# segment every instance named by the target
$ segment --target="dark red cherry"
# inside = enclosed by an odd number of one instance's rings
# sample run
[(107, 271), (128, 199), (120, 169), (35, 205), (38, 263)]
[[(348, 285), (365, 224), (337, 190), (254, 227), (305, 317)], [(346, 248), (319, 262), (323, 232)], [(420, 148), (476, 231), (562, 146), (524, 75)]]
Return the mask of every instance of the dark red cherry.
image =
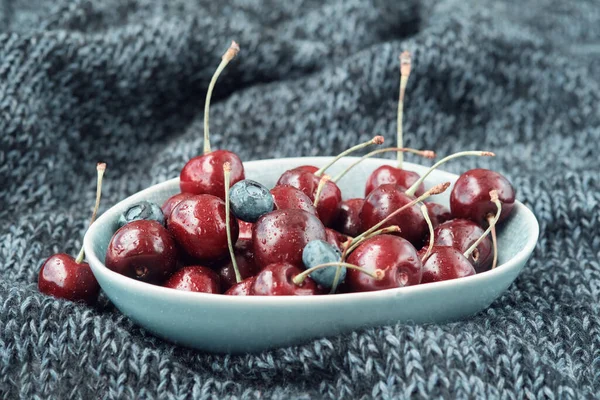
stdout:
[(309, 276), (300, 284), (296, 284), (292, 281), (296, 276), (303, 272), (303, 270), (291, 264), (284, 262), (270, 264), (260, 272), (256, 277), (252, 290), (254, 295), (270, 296), (293, 295), (312, 295), (321, 294), (318, 286)]
[(252, 232), (253, 226), (255, 224), (249, 222), (238, 220), (239, 230), (238, 240), (242, 240), (249, 239), (251, 240), (252, 236)]
[(209, 194), (224, 199), (225, 194), (223, 166), (228, 161), (231, 166), (231, 176), (230, 187), (245, 178), (243, 165), (241, 160), (235, 153), (225, 150), (216, 150), (206, 154), (195, 157), (189, 160), (180, 173), (180, 188), (183, 193), (199, 194)]
[(240, 296), (248, 296), (253, 295), (253, 285), (256, 280), (256, 276), (251, 276), (238, 283), (235, 284), (229, 289), (225, 292), (225, 295)]
[[(234, 247), (234, 251), (238, 268), (242, 279), (245, 279), (258, 273), (259, 269), (256, 265), (254, 257), (253, 246), (251, 240), (241, 240), (239, 238)], [(230, 258), (223, 266), (219, 267), (217, 272), (221, 279), (221, 286), (224, 291), (228, 290), (231, 287), (236, 284), (236, 280), (235, 271)]]
[(450, 210), (446, 207), (438, 203), (430, 202), (425, 202), (432, 225), (435, 228), (441, 224), (453, 218), (452, 217)]
[[(167, 226), (172, 235), (185, 252), (194, 258), (203, 261), (213, 261), (223, 258), (229, 254), (225, 221), (225, 202), (219, 198), (211, 195), (197, 195), (181, 202), (172, 211)], [(233, 244), (237, 241), (239, 231), (238, 224), (235, 218), (230, 218), (230, 227)]]
[(180, 202), (189, 198), (194, 195), (190, 193), (179, 193), (172, 196), (165, 201), (161, 208), (166, 221), (169, 217), (172, 211)]
[(502, 205), (502, 210), (498, 222), (505, 220), (510, 214), (514, 205), (515, 199), (515, 190), (509, 181), (502, 175), (496, 172), (485, 169), (472, 169), (460, 175), (452, 190), (450, 198), (450, 204), (452, 215), (456, 218), (461, 218), (470, 219), (476, 222), (482, 226), (488, 226), (487, 218), (491, 215), (494, 216), (497, 212), (497, 207), (490, 199), (490, 191), (497, 190), (499, 199)]
[(334, 226), (336, 230), (348, 236), (355, 237), (362, 233), (361, 221), (360, 214), (364, 203), (364, 199), (358, 198), (354, 198), (352, 199), (345, 200), (340, 203), (340, 210), (336, 222)]
[(353, 251), (347, 259), (348, 263), (356, 265), (374, 273), (378, 269), (383, 272), (383, 277), (379, 280), (357, 270), (348, 268), (345, 282), (351, 291), (358, 292), (371, 291), (415, 285), (421, 283), (422, 264), (415, 248), (406, 239), (396, 236), (383, 234), (366, 240)]
[[(317, 213), (319, 217), (325, 226), (332, 226), (336, 219), (339, 211), (339, 207), (342, 200), (341, 190), (333, 181), (327, 181), (323, 188), (316, 207)], [(278, 181), (276, 185), (289, 185), (301, 190), (313, 203), (316, 195), (321, 177), (316, 176), (314, 173), (306, 169), (308, 167), (301, 167), (284, 172)]]
[(164, 281), (175, 270), (177, 263), (177, 251), (175, 242), (169, 232), (158, 222), (151, 220), (138, 220), (130, 223), (117, 230), (109, 243), (105, 261), (106, 267), (125, 276), (146, 282), (157, 283)]
[(313, 240), (326, 240), (326, 233), (323, 224), (317, 217), (305, 211), (289, 209), (287, 210), (276, 210), (262, 216), (255, 224), (252, 238), (256, 263), (260, 268), (278, 262), (287, 262), (298, 267), (302, 267), (302, 252), (306, 244)]
[[(398, 209), (414, 200), (414, 198), (405, 194), (400, 187), (394, 184), (384, 184), (373, 190), (365, 200), (361, 212), (362, 230), (365, 231), (374, 226)], [(385, 223), (382, 227), (386, 227), (394, 225), (398, 225), (401, 230), (398, 235), (408, 240), (415, 246), (420, 247), (428, 231), (428, 226), (418, 205), (413, 206), (401, 212)]]
[(330, 244), (336, 247), (338, 250), (342, 251), (342, 246), (347, 240), (351, 239), (350, 237), (334, 230), (330, 228), (325, 228), (326, 234), (326, 241)]
[(427, 283), (436, 282), (464, 277), (476, 274), (473, 265), (463, 255), (460, 251), (452, 247), (446, 246), (434, 246), (430, 255), (425, 261), (423, 265), (423, 273), (421, 283)]
[[(375, 170), (368, 178), (365, 188), (365, 197), (369, 195), (376, 188), (384, 184), (397, 184), (401, 189), (401, 191), (405, 191), (411, 187), (421, 176), (415, 172), (402, 169), (387, 165), (383, 165)], [(418, 197), (426, 191), (422, 183), (414, 194)]]
[(92, 305), (96, 302), (100, 289), (99, 285), (90, 268), (89, 264), (84, 262), (77, 263), (75, 259), (69, 255), (62, 253), (49, 257), (43, 264), (40, 270), (38, 280), (38, 285), (39, 291), (45, 294), (72, 301), (81, 301)]
[(298, 209), (306, 211), (314, 215), (317, 215), (317, 211), (309, 197), (297, 188), (289, 185), (276, 185), (271, 191), (274, 202), (274, 209), (284, 210), (285, 209)]
[[(463, 254), (483, 235), (484, 231), (479, 225), (472, 221), (463, 219), (453, 219), (438, 226), (434, 231), (434, 245), (439, 246), (449, 246), (454, 248)], [(474, 267), (477, 272), (482, 272), (488, 270), (491, 265), (493, 256), (491, 239), (487, 237), (482, 240), (474, 251), (469, 255), (468, 260)]]
[(165, 282), (164, 286), (170, 288), (185, 291), (221, 294), (220, 280), (219, 276), (212, 270), (206, 267), (200, 266), (189, 266), (181, 269), (176, 272)]

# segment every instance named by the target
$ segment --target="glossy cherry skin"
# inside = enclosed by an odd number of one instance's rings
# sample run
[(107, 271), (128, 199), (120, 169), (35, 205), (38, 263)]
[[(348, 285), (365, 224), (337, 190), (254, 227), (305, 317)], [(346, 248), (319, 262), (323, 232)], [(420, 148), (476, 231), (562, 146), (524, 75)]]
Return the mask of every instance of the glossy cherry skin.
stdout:
[(38, 280), (38, 288), (41, 293), (68, 300), (78, 302), (84, 302), (91, 305), (96, 302), (100, 289), (99, 285), (90, 268), (89, 264), (84, 262), (78, 264), (72, 256), (63, 253), (59, 253), (51, 256), (44, 262), (40, 270)]
[[(402, 169), (387, 165), (383, 165), (375, 170), (368, 178), (365, 188), (365, 197), (378, 187), (384, 184), (396, 184), (404, 191), (408, 190), (421, 176), (415, 172)], [(425, 190), (424, 185), (421, 183), (415, 193), (417, 197), (423, 194)]]
[(105, 261), (106, 267), (116, 272), (131, 278), (150, 283), (159, 283), (165, 280), (176, 268), (178, 259), (176, 245), (170, 233), (159, 222), (148, 220), (140, 220), (129, 223), (115, 232), (108, 246)]
[(434, 246), (430, 255), (425, 261), (423, 265), (423, 273), (421, 283), (428, 283), (460, 278), (472, 275), (476, 273), (472, 264), (464, 257), (460, 251), (452, 247), (446, 246)]
[(291, 264), (284, 262), (272, 264), (263, 269), (256, 277), (252, 290), (253, 295), (271, 296), (294, 295), (313, 295), (320, 294), (321, 291), (316, 283), (308, 276), (300, 285), (296, 285), (293, 280), (296, 276), (303, 272), (303, 270)]
[[(341, 191), (335, 183), (328, 181), (323, 188), (316, 207), (317, 213), (319, 217), (325, 226), (332, 227), (337, 217), (342, 197)], [(295, 187), (300, 190), (314, 202), (315, 197), (321, 177), (317, 177), (314, 173), (310, 171), (309, 167), (305, 166), (290, 170), (283, 173), (276, 185), (289, 185)]]
[(330, 228), (325, 228), (326, 234), (326, 241), (330, 244), (337, 248), (341, 251), (342, 250), (342, 246), (347, 240), (351, 239), (350, 237), (334, 230)]
[[(449, 246), (454, 248), (463, 253), (484, 234), (484, 230), (473, 221), (462, 219), (453, 219), (438, 226), (434, 231), (434, 246)], [(488, 236), (482, 240), (474, 251), (469, 255), (468, 260), (473, 266), (477, 272), (482, 272), (488, 270), (491, 266), (493, 256), (491, 239)]]
[(256, 280), (256, 276), (252, 276), (247, 278), (240, 282), (235, 284), (224, 293), (225, 295), (240, 296), (248, 296), (253, 295), (253, 286)]
[[(203, 261), (214, 261), (224, 258), (229, 254), (225, 221), (225, 202), (219, 198), (211, 195), (198, 195), (182, 201), (172, 211), (167, 224), (169, 230), (181, 248), (193, 258)], [(239, 232), (238, 223), (232, 215), (229, 221), (233, 244), (237, 241)]]
[(252, 231), (254, 224), (252, 223), (247, 222), (239, 220), (238, 219), (239, 231), (238, 240), (249, 239), (251, 240), (252, 236)]
[(164, 202), (161, 208), (163, 212), (165, 218), (167, 221), (173, 209), (182, 201), (194, 196), (193, 194), (189, 193), (179, 193), (172, 196)]
[(447, 221), (453, 219), (450, 210), (446, 207), (438, 203), (430, 202), (425, 202), (432, 225), (435, 228), (441, 224)]
[(286, 262), (302, 268), (302, 251), (306, 244), (312, 240), (326, 240), (326, 234), (324, 226), (317, 217), (305, 211), (289, 209), (287, 210), (276, 210), (263, 216), (255, 223), (252, 240), (254, 249), (254, 253), (257, 265), (262, 268), (268, 265), (280, 262)]
[(416, 250), (406, 239), (392, 235), (379, 235), (365, 241), (354, 250), (347, 259), (348, 263), (359, 266), (373, 273), (378, 269), (384, 272), (382, 279), (376, 279), (358, 270), (348, 269), (345, 282), (352, 292), (358, 292), (371, 291), (415, 285), (421, 283), (422, 269), (422, 264)]
[(200, 266), (187, 266), (177, 271), (165, 282), (164, 286), (170, 288), (185, 291), (210, 293), (217, 294), (221, 294), (220, 278), (214, 271), (206, 267)]
[(314, 215), (318, 215), (313, 203), (309, 197), (300, 190), (295, 187), (288, 185), (276, 185), (271, 191), (274, 202), (274, 209), (282, 210), (285, 209), (298, 209), (309, 212)]
[(245, 178), (243, 165), (240, 159), (235, 153), (225, 150), (216, 150), (204, 155), (198, 156), (193, 158), (188, 161), (181, 171), (180, 176), (180, 188), (183, 193), (202, 194), (208, 194), (224, 199), (225, 194), (223, 165), (227, 162), (231, 164), (230, 186)]
[(336, 222), (334, 226), (336, 230), (348, 236), (355, 237), (362, 233), (362, 230), (360, 214), (364, 203), (364, 199), (358, 198), (354, 198), (352, 199), (345, 200), (340, 203), (340, 210)]
[(510, 214), (513, 208), (515, 200), (515, 190), (509, 181), (502, 175), (496, 172), (485, 169), (472, 169), (460, 175), (452, 190), (450, 198), (450, 206), (452, 214), (455, 218), (461, 218), (470, 219), (483, 226), (488, 226), (487, 219), (489, 215), (495, 215), (497, 211), (496, 205), (490, 201), (490, 191), (497, 190), (499, 199), (502, 205), (502, 211), (498, 222), (504, 221)]
[[(245, 279), (258, 273), (259, 269), (256, 265), (254, 257), (253, 246), (251, 240), (241, 240), (239, 239), (234, 247), (234, 251), (238, 268), (242, 279)], [(224, 292), (229, 289), (229, 288), (237, 283), (234, 269), (230, 257), (225, 264), (218, 268), (217, 272), (221, 280), (221, 286)]]
[[(384, 184), (373, 190), (365, 200), (361, 212), (362, 228), (364, 232), (383, 220), (389, 215), (398, 209), (414, 200), (414, 198), (405, 194), (396, 184)], [(398, 225), (401, 230), (398, 235), (408, 240), (415, 246), (420, 248), (422, 243), (425, 238), (428, 231), (428, 226), (418, 205), (413, 206), (399, 213), (381, 227)]]

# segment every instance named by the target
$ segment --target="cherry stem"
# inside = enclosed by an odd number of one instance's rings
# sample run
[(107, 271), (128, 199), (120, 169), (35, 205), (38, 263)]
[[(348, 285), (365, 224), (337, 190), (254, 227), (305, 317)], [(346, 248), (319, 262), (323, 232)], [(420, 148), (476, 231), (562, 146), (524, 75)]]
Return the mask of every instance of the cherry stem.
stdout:
[(424, 262), (430, 255), (432, 251), (434, 244), (434, 229), (430, 219), (428, 211), (427, 206), (423, 204), (421, 207), (421, 211), (428, 226), (430, 238), (429, 239), (429, 244), (426, 252), (423, 256), (421, 261)]
[[(499, 218), (501, 213), (502, 207), (501, 203), (498, 198), (498, 194), (496, 190), (491, 190), (490, 195), (491, 201), (496, 205), (497, 209), (495, 216), (492, 215), (488, 216), (489, 227), (484, 232), (463, 254), (467, 259), (473, 252), (477, 247), (493, 229), (495, 236), (495, 232), (494, 228)], [(496, 251), (495, 254), (496, 257)]]
[(383, 144), (385, 139), (381, 136), (376, 136), (368, 141), (357, 145), (350, 148), (344, 151), (337, 156), (324, 166), (318, 170), (313, 174), (318, 177), (319, 177), (330, 167), (340, 159), (356, 151), (369, 146), (373, 144)]
[[(411, 68), (411, 54), (405, 50), (400, 56), (400, 71), (401, 75), (399, 93), (399, 97), (397, 117), (397, 147), (403, 147), (403, 112), (405, 92)], [(399, 152), (397, 155), (397, 167), (402, 170), (403, 162), (403, 153)]]
[(229, 162), (225, 162), (223, 166), (224, 175), (225, 195), (225, 218), (228, 247), (233, 268), (235, 273), (236, 281), (238, 283), (242, 281), (242, 279), (237, 263), (233, 246), (232, 241), (230, 227), (230, 209), (229, 192), (230, 182), (231, 166)]
[(401, 207), (390, 214), (388, 216), (365, 232), (358, 236), (353, 239), (352, 244), (356, 243), (362, 238), (367, 236), (379, 229), (393, 218), (400, 213), (433, 195), (436, 195), (442, 193), (450, 186), (450, 182), (444, 182), (446, 183), (439, 184), (433, 187), (427, 191), (422, 195)]
[(323, 175), (320, 180), (317, 189), (313, 205), (316, 208), (319, 202), (320, 197), (325, 186), (327, 182), (331, 179), (329, 175)]
[(234, 41), (232, 41), (231, 45), (223, 55), (220, 63), (212, 77), (206, 95), (204, 115), (204, 154), (207, 154), (211, 152), (209, 128), (209, 111), (212, 93), (218, 78), (221, 73), (227, 65), (238, 53), (240, 49), (238, 44)]
[(346, 248), (343, 254), (344, 261), (348, 254), (349, 254), (353, 251), (365, 241), (379, 235), (391, 233), (396, 233), (401, 232), (400, 226), (394, 225), (392, 226), (383, 228), (376, 231), (362, 238), (357, 242), (346, 247)]
[[(101, 196), (101, 192), (103, 176), (106, 169), (106, 163), (97, 163), (97, 178), (96, 199), (95, 204), (90, 222), (88, 227), (92, 225), (96, 218), (99, 207)], [(84, 260), (85, 254), (83, 244), (80, 250), (76, 259), (76, 263), (79, 264)]]
[[(339, 265), (336, 270), (336, 275), (335, 273), (333, 284), (330, 291), (330, 294), (334, 294), (336, 292), (339, 282), (341, 275), (341, 268)], [(349, 245), (351, 241), (351, 239), (349, 239), (341, 245), (345, 246), (344, 247), (344, 252), (341, 259), (343, 261), (345, 261), (345, 255)]]
[(373, 151), (367, 154), (352, 164), (334, 178), (333, 177), (332, 182), (336, 183), (352, 169), (363, 161), (375, 155), (387, 152), (407, 152), (422, 156), (428, 158), (435, 158), (436, 154), (430, 150), (418, 150), (410, 148), (388, 147), (390, 148), (378, 149)]
[(338, 262), (334, 262), (324, 263), (308, 269), (297, 275), (293, 279), (294, 284), (298, 285), (302, 284), (307, 277), (313, 272), (317, 270), (329, 267), (346, 267), (346, 268), (358, 270), (366, 274), (375, 279), (379, 280), (383, 278), (383, 271), (377, 268), (373, 273), (361, 267), (351, 264), (344, 262), (340, 261)]
[(427, 177), (436, 169), (440, 166), (448, 161), (461, 157), (466, 156), (495, 156), (494, 152), (484, 151), (465, 151), (461, 152), (458, 152), (444, 158), (437, 162), (423, 175), (405, 192), (407, 195), (414, 196), (415, 192)]
[(494, 254), (493, 259), (493, 261), (491, 269), (495, 269), (497, 265), (498, 258), (497, 243), (496, 230), (495, 228), (496, 220), (491, 223), (490, 220), (495, 217), (489, 216), (488, 218), (488, 222), (490, 222), (492, 241)]

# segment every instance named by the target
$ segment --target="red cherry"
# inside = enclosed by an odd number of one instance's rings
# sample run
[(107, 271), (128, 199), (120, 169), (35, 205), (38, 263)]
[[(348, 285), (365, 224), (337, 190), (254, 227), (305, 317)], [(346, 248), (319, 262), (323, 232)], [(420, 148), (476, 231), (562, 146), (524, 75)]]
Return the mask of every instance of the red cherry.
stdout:
[(318, 286), (311, 278), (307, 277), (302, 283), (297, 285), (293, 282), (293, 278), (302, 273), (301, 269), (291, 264), (284, 262), (270, 264), (257, 275), (252, 289), (254, 295), (272, 296), (289, 295), (315, 295), (320, 293)]
[(177, 262), (177, 252), (175, 243), (170, 233), (158, 222), (151, 220), (140, 220), (129, 223), (118, 230), (111, 239), (106, 255), (105, 263), (106, 267), (118, 273), (141, 281), (155, 283), (161, 282), (165, 279), (175, 270)]
[(306, 211), (314, 215), (318, 215), (312, 200), (304, 193), (295, 187), (288, 185), (277, 185), (270, 191), (273, 197), (274, 203), (274, 209), (282, 210), (285, 209), (298, 209)]
[[(256, 265), (254, 255), (252, 241), (250, 240), (238, 240), (234, 248), (237, 265), (242, 279), (245, 279), (258, 273), (259, 269)], [(223, 290), (227, 290), (231, 287), (236, 284), (236, 280), (235, 271), (230, 258), (223, 266), (219, 267), (217, 272), (221, 279), (221, 285)]]
[(172, 211), (180, 202), (189, 198), (194, 195), (190, 193), (179, 193), (172, 196), (165, 201), (161, 208), (166, 221), (168, 219)]
[(502, 175), (496, 172), (485, 169), (474, 169), (466, 172), (461, 175), (456, 182), (450, 196), (450, 204), (452, 213), (455, 218), (461, 218), (470, 219), (483, 226), (488, 226), (488, 217), (496, 215), (497, 207), (490, 199), (489, 191), (496, 190), (500, 201), (502, 205), (502, 210), (498, 222), (504, 221), (510, 214), (513, 208), (515, 200), (515, 190), (509, 181)]
[(206, 154), (193, 158), (185, 165), (180, 174), (180, 187), (182, 192), (194, 194), (209, 194), (224, 199), (225, 188), (224, 186), (223, 165), (228, 161), (231, 166), (231, 186), (241, 180), (245, 179), (243, 164), (239, 157), (235, 153), (225, 150), (217, 150)]
[[(172, 211), (167, 225), (169, 230), (179, 245), (191, 256), (199, 260), (218, 260), (228, 255), (228, 250), (226, 229), (225, 202), (219, 198), (211, 195), (196, 195), (179, 203)], [(239, 232), (238, 224), (235, 218), (230, 218), (230, 226), (233, 243), (237, 240)]]
[(446, 246), (434, 246), (430, 255), (425, 261), (423, 265), (423, 274), (421, 283), (427, 283), (436, 282), (464, 277), (476, 274), (473, 265), (463, 255), (460, 251), (452, 247)]
[(252, 236), (252, 231), (254, 224), (246, 221), (238, 220), (239, 230), (238, 240), (247, 240), (245, 239), (251, 240)]
[[(437, 227), (434, 232), (434, 246), (449, 246), (457, 249), (462, 255), (484, 234), (484, 230), (473, 221), (462, 219), (453, 219), (442, 224)], [(467, 259), (474, 267), (478, 273), (488, 270), (491, 266), (493, 254), (492, 251), (492, 244), (490, 238), (485, 237)]]
[(337, 248), (341, 251), (342, 251), (342, 246), (347, 240), (351, 239), (350, 237), (334, 230), (329, 228), (325, 228), (326, 234), (326, 241)]
[[(361, 212), (362, 230), (365, 231), (382, 221), (389, 215), (398, 209), (414, 200), (414, 198), (405, 194), (399, 186), (392, 184), (384, 184), (373, 190), (365, 200)], [(401, 212), (393, 217), (381, 227), (386, 227), (394, 225), (399, 226), (401, 230), (398, 235), (408, 240), (415, 246), (420, 246), (428, 231), (428, 226), (418, 205), (413, 206)]]
[(221, 292), (219, 276), (215, 272), (208, 268), (200, 266), (189, 266), (181, 269), (176, 272), (165, 282), (164, 286), (170, 288), (184, 291), (220, 294)]
[(276, 210), (262, 216), (255, 224), (253, 231), (253, 244), (256, 261), (260, 268), (278, 262), (285, 262), (302, 267), (302, 252), (306, 244), (313, 240), (326, 240), (325, 227), (317, 217), (305, 211), (289, 209), (287, 210)]
[(50, 256), (43, 264), (39, 273), (38, 284), (39, 291), (48, 295), (73, 301), (82, 301), (92, 305), (96, 301), (100, 290), (100, 287), (93, 274), (88, 263), (83, 262), (79, 263), (72, 257), (63, 253)]
[(427, 208), (428, 214), (432, 223), (432, 226), (435, 228), (441, 224), (453, 218), (452, 217), (450, 210), (446, 207), (438, 203), (430, 202), (424, 202)]
[[(415, 172), (402, 169), (387, 165), (383, 165), (375, 170), (367, 179), (367, 182), (365, 188), (365, 197), (369, 195), (373, 190), (384, 184), (395, 184), (399, 186), (403, 192), (409, 189), (421, 176)], [(415, 193), (417, 197), (423, 194), (425, 191), (424, 185), (421, 183)]]
[(356, 270), (348, 269), (345, 281), (349, 288), (355, 292), (371, 291), (415, 285), (421, 283), (422, 264), (415, 248), (406, 240), (400, 237), (391, 235), (379, 235), (366, 240), (355, 249), (347, 259), (348, 263), (356, 265), (374, 273), (379, 269), (384, 273), (380, 280)]
[(351, 199), (345, 200), (340, 203), (340, 210), (336, 222), (334, 226), (336, 230), (346, 235), (353, 237), (357, 236), (364, 231), (362, 231), (360, 214), (364, 203), (364, 199), (358, 198)]
[(228, 290), (225, 293), (225, 295), (240, 296), (248, 296), (253, 295), (253, 286), (256, 280), (256, 276), (251, 276), (238, 283), (234, 285)]

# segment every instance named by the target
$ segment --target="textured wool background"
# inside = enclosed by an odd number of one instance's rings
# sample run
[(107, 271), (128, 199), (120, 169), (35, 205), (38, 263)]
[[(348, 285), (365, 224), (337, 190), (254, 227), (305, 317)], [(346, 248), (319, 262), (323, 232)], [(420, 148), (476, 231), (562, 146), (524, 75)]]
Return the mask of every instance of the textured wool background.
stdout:
[[(204, 1), (160, 0), (59, 1), (1, 0), (0, 11), (0, 398), (44, 399), (139, 398), (346, 398), (393, 397), (582, 398), (600, 395), (600, 235), (600, 148), (600, 4), (596, 1), (564, 1), (515, 2), (446, 0), (438, 2), (382, 0)], [(467, 320), (443, 325), (387, 326), (254, 355), (236, 356), (212, 355), (177, 347), (148, 335), (120, 314), (105, 298), (93, 308), (39, 295), (36, 286), (39, 263), (56, 251), (77, 252), (93, 205), (96, 161), (108, 162), (102, 209), (147, 186), (177, 176), (187, 159), (202, 152), (202, 105), (209, 78), (232, 38), (238, 40), (243, 50), (220, 79), (211, 116), (214, 147), (235, 150), (246, 160), (286, 156), (331, 155), (376, 133), (394, 139), (398, 83), (398, 54), (406, 48), (415, 54), (405, 113), (407, 145), (435, 149), (441, 155), (464, 149), (491, 149), (499, 155), (494, 159), (460, 159), (446, 168), (456, 173), (478, 165), (499, 170), (513, 180), (520, 200), (531, 206), (541, 223), (541, 237), (531, 262), (509, 290), (487, 310)]]

